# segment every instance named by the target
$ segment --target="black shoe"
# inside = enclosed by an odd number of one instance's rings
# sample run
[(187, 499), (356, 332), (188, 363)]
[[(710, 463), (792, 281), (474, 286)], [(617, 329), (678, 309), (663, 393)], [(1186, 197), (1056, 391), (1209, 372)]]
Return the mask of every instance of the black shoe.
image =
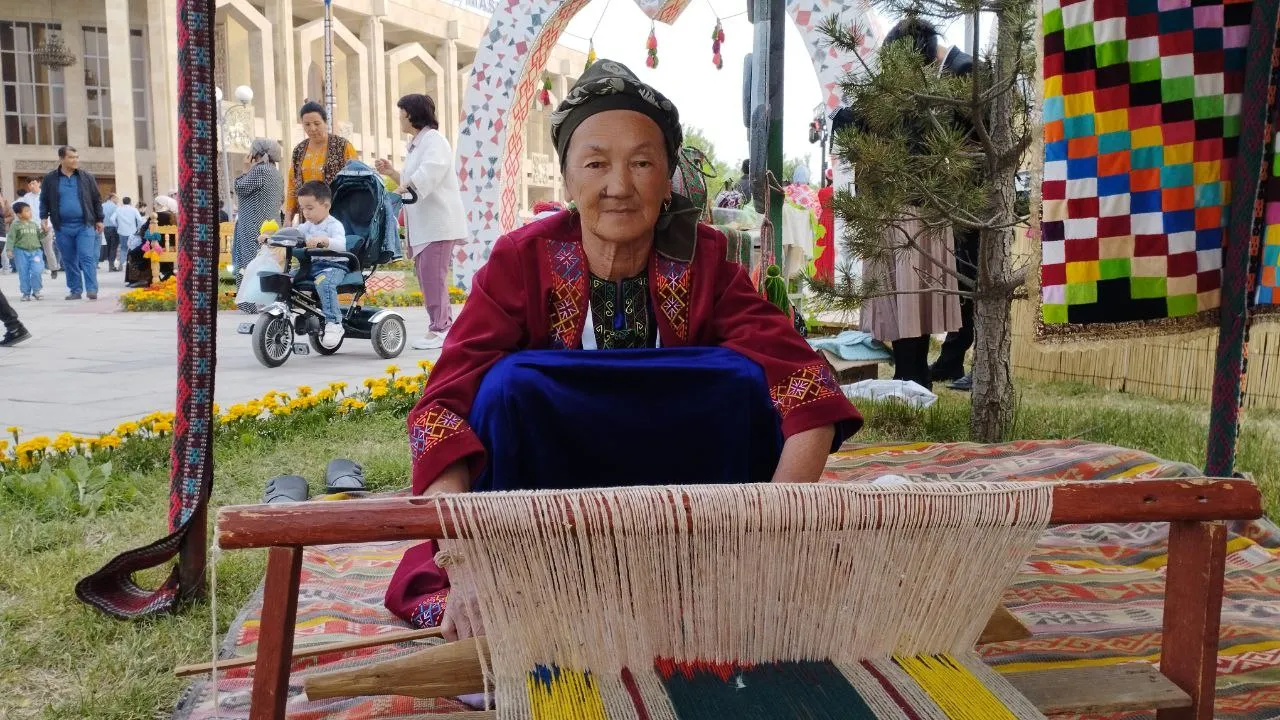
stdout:
[(114, 265), (110, 265), (109, 268), (109, 272), (117, 272), (121, 269), (120, 268)]
[(57, 279), (59, 271), (57, 270), (52, 270), (51, 273), (51, 278), (53, 279)]
[(968, 392), (972, 390), (973, 383), (971, 375), (966, 374), (962, 377), (947, 385), (948, 388), (957, 391)]
[(97, 300), (99, 295), (95, 292), (88, 292), (87, 296), (89, 300)]
[(25, 326), (20, 325), (15, 329), (11, 329), (7, 331), (0, 343), (0, 347), (11, 347), (29, 339), (31, 336)]
[(931, 379), (936, 382), (959, 380), (965, 375), (963, 368), (944, 367), (936, 364), (930, 366), (929, 370)]
[(78, 300), (82, 297), (80, 293), (69, 293), (64, 299), (69, 301)]

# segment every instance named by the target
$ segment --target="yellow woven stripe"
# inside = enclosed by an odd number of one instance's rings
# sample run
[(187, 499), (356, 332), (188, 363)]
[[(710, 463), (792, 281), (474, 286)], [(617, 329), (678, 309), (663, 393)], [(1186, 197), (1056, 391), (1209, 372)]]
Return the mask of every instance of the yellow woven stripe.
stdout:
[[(1002, 674), (1015, 674), (1023, 672), (1068, 668), (1095, 667), (1141, 661), (1156, 662), (1159, 658), (1158, 649), (1141, 655), (1127, 655), (1054, 661), (1035, 661), (1005, 664), (992, 667)], [(1219, 657), (1229, 657), (1252, 652), (1263, 652), (1280, 648), (1280, 640), (1268, 640), (1255, 643), (1243, 644), (1220, 649)]]
[(527, 687), (532, 720), (607, 720), (603, 699), (592, 678), (585, 673), (572, 670), (560, 669), (548, 680), (536, 673), (530, 673), (527, 677)]
[(947, 655), (899, 657), (893, 658), (902, 668), (944, 712), (950, 720), (1018, 720), (1001, 701), (970, 672)]

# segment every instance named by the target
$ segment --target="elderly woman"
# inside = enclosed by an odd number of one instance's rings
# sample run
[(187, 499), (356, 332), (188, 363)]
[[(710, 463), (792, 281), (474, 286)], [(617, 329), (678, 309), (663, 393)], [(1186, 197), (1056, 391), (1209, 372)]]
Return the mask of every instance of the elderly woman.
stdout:
[[(243, 173), (234, 179), (234, 187), (239, 203), (232, 249), (232, 261), (236, 271), (236, 285), (238, 291), (241, 280), (240, 272), (255, 256), (259, 248), (258, 238), (262, 224), (269, 219), (279, 221), (284, 195), (284, 182), (278, 167), (281, 157), (281, 147), (273, 140), (258, 137), (251, 145)], [(256, 304), (244, 303), (238, 306), (241, 311), (250, 314), (257, 312)]]
[(327, 112), (319, 103), (307, 102), (301, 108), (299, 116), (306, 138), (293, 149), (285, 196), (284, 216), (287, 223), (292, 225), (299, 214), (297, 203), (297, 192), (306, 182), (319, 181), (330, 184), (348, 161), (356, 159), (357, 153), (353, 145), (345, 138), (329, 133)]
[(434, 100), (423, 94), (408, 94), (399, 99), (401, 133), (414, 135), (407, 151), (403, 174), (382, 158), (376, 161), (378, 171), (396, 181), (403, 195), (412, 187), (419, 198), (404, 209), (407, 239), (429, 318), (429, 327), (424, 337), (414, 341), (412, 347), (420, 350), (441, 348), (453, 321), (451, 303), (448, 291), (448, 275), (453, 248), (467, 237), (467, 225), (453, 153), (446, 138), (439, 132)]
[[(486, 265), (476, 274), (470, 294), (408, 423), (414, 493), (695, 483), (814, 482), (820, 477), (827, 455), (860, 426), (861, 418), (840, 390), (827, 366), (795, 331), (788, 317), (757, 293), (743, 267), (727, 260), (724, 235), (697, 222), (698, 209), (671, 189), (682, 134), (677, 111), (669, 101), (616, 62), (602, 60), (590, 66), (552, 116), (552, 137), (562, 164), (567, 196), (576, 207), (527, 225), (495, 242)], [(439, 624), (447, 607), (446, 634), (470, 633), (466, 603), (447, 604), (448, 579), (435, 563), (430, 542), (408, 551), (387, 592), (387, 608), (419, 626)]]

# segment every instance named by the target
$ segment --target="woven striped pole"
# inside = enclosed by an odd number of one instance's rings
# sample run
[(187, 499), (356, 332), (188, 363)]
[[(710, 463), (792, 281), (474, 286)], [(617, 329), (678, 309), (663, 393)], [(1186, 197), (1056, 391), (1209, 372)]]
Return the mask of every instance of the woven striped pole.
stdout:
[(1253, 0), (1248, 60), (1242, 99), (1239, 147), (1232, 177), (1232, 196), (1222, 277), (1219, 334), (1212, 398), (1205, 474), (1219, 478), (1233, 474), (1244, 379), (1248, 321), (1250, 249), (1260, 231), (1263, 179), (1266, 169), (1267, 148), (1274, 133), (1272, 119), (1275, 102), (1277, 15), (1278, 0)]
[[(111, 616), (128, 619), (174, 610), (185, 601), (202, 596), (205, 588), (207, 502), (212, 488), (212, 406), (214, 385), (217, 259), (218, 255), (216, 157), (216, 128), (213, 48), (214, 0), (178, 0), (178, 91), (180, 207), (177, 270), (177, 386), (167, 535), (154, 543), (119, 554), (95, 573), (76, 584), (77, 598)], [(178, 562), (162, 585), (155, 589), (142, 588), (134, 582), (134, 573), (168, 563), (176, 554)]]

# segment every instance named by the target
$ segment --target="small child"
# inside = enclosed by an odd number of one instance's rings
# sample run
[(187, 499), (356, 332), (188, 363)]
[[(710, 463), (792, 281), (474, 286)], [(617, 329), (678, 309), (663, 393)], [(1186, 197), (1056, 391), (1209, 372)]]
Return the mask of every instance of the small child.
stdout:
[(42, 274), (44, 269), (43, 249), (40, 226), (32, 219), (32, 208), (26, 202), (17, 202), (12, 206), (17, 219), (9, 230), (7, 252), (14, 260), (19, 277), (20, 290), (23, 301), (40, 300), (42, 288)]
[[(304, 235), (307, 248), (347, 251), (345, 228), (341, 222), (329, 215), (333, 195), (327, 184), (317, 181), (304, 183), (298, 192), (298, 206), (305, 221), (296, 227)], [(311, 258), (308, 274), (297, 279), (309, 278), (314, 280), (317, 293), (326, 322), (321, 342), (328, 347), (334, 347), (342, 339), (344, 332), (337, 288), (347, 271), (347, 262), (339, 257), (321, 257)]]

